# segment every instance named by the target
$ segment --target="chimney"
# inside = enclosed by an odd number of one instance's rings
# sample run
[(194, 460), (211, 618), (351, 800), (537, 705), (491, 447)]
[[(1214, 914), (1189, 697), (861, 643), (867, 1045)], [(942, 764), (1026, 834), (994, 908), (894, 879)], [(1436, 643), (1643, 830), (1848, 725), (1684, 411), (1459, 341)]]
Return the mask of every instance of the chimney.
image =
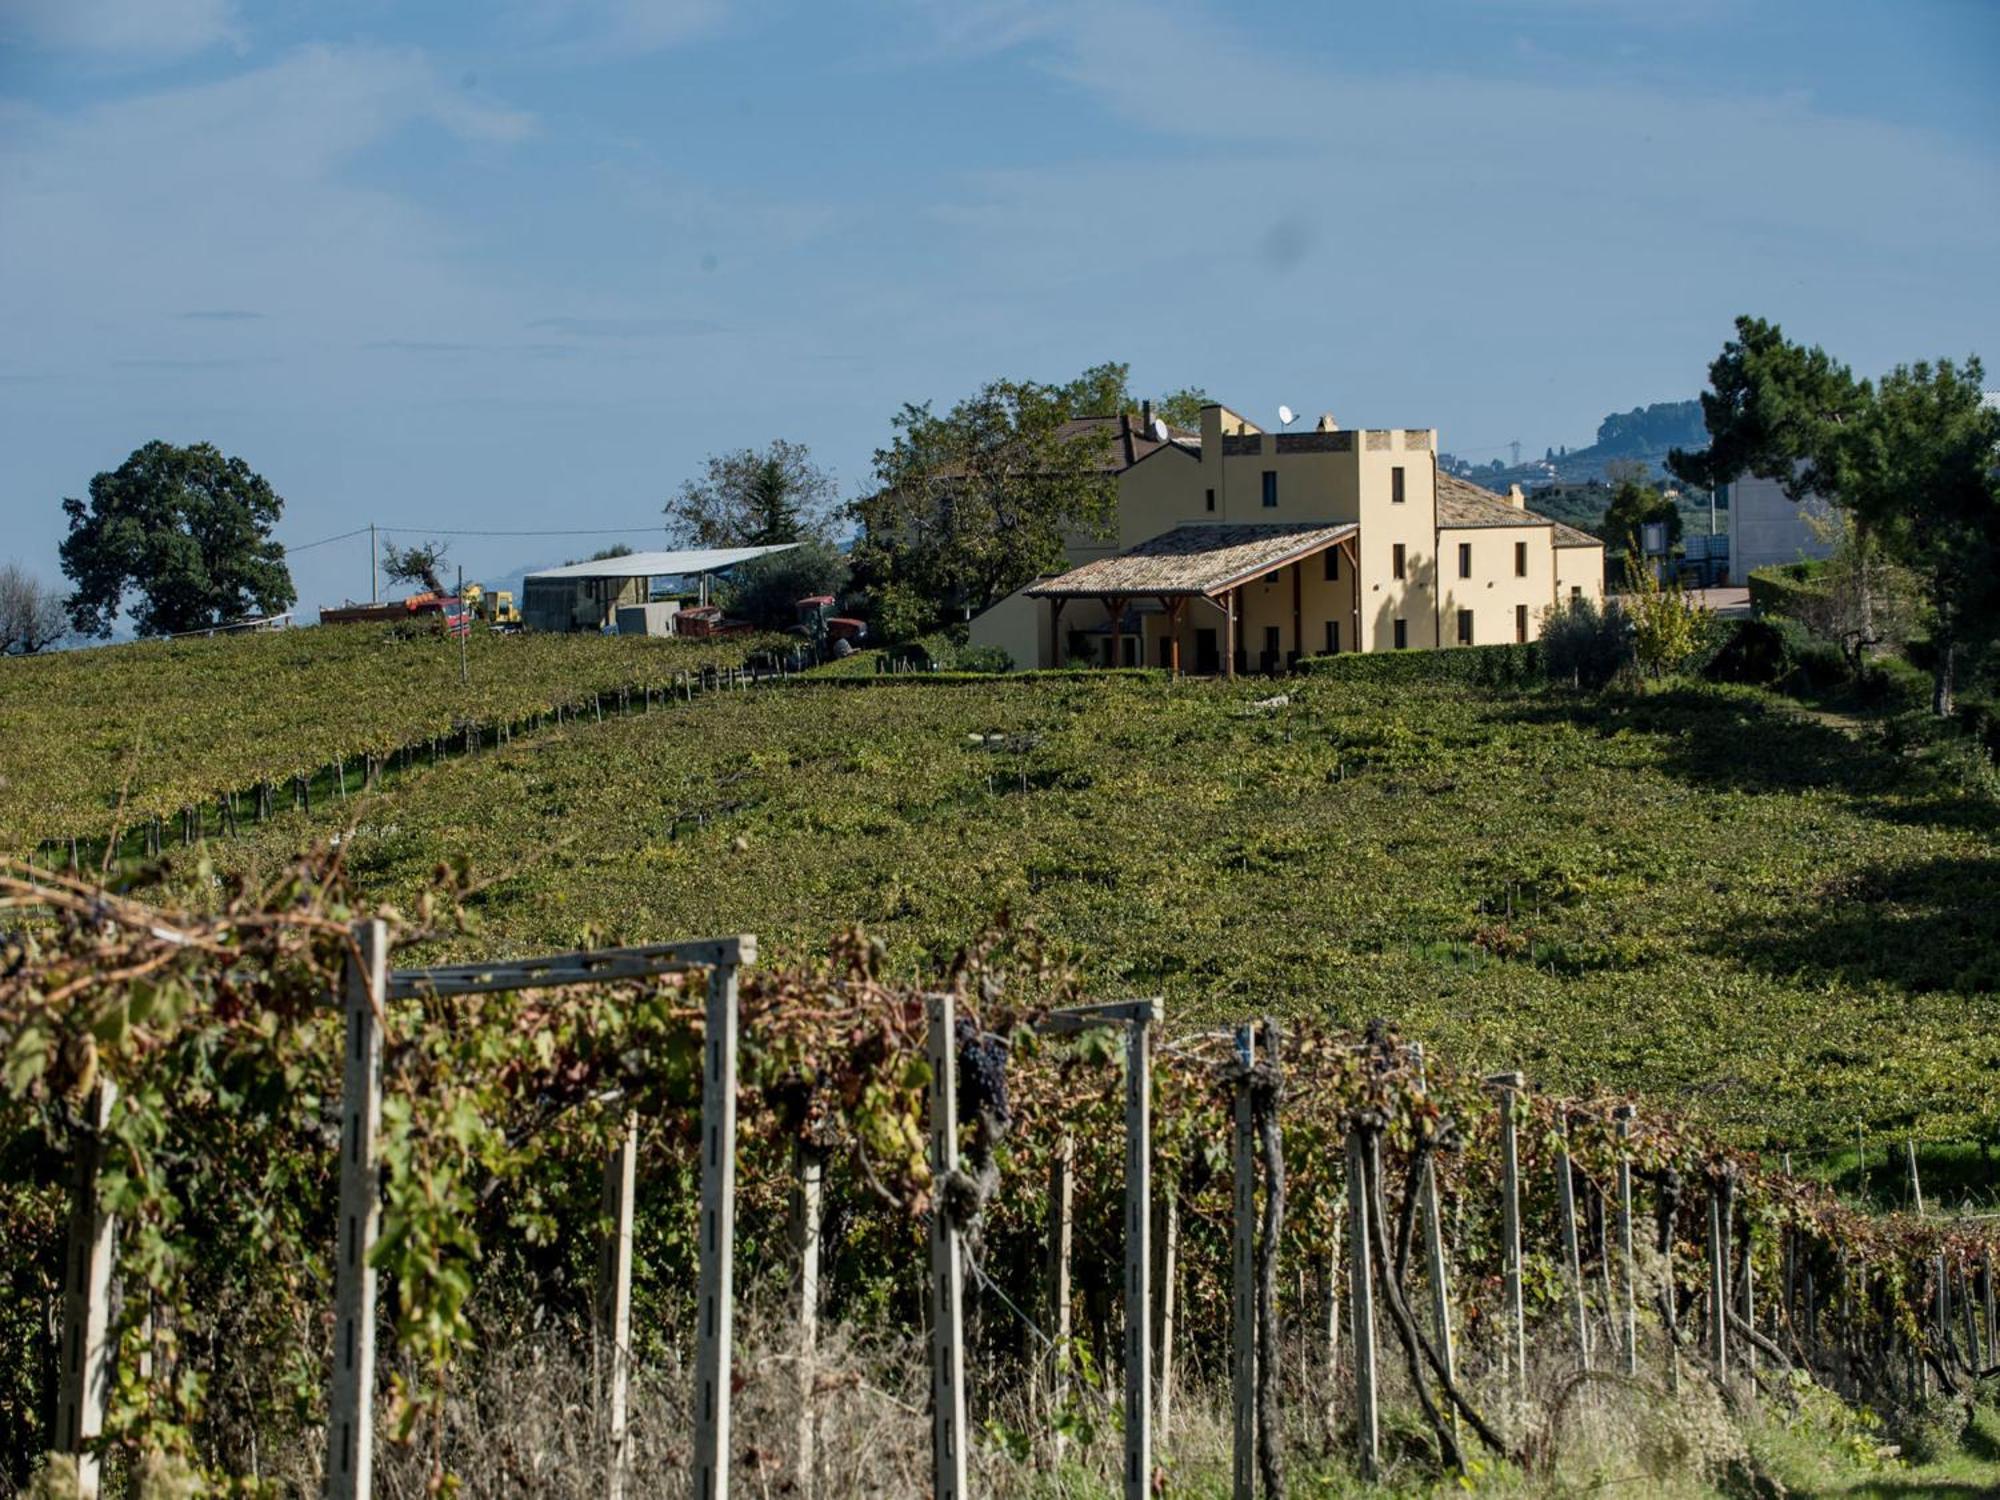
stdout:
[(1339, 430), (1338, 425), (1332, 413), (1328, 412), (1322, 414), (1316, 423), (1315, 430), (1322, 433), (1331, 433)]
[(1141, 413), (1141, 430), (1148, 437), (1152, 436), (1153, 413), (1151, 400), (1145, 398), (1142, 402)]
[(1520, 484), (1516, 482), (1510, 484), (1509, 492), (1507, 498), (1510, 504), (1517, 509), (1525, 509), (1525, 496)]

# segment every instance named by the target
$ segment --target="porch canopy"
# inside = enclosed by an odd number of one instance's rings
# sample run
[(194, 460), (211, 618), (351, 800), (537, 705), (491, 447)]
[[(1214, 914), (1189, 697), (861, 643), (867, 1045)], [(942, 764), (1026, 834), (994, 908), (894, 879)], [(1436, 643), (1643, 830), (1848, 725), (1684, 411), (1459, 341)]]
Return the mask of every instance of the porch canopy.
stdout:
[(1239, 587), (1337, 546), (1347, 551), (1352, 564), (1359, 525), (1351, 523), (1182, 524), (1110, 557), (1093, 560), (1069, 572), (1028, 586), (1026, 595), (1050, 600), (1057, 616), (1068, 600), (1086, 598), (1105, 600), (1112, 620), (1114, 663), (1122, 659), (1122, 616), (1129, 600), (1158, 598), (1167, 614), (1172, 671), (1179, 672), (1179, 621), (1189, 599), (1206, 599), (1222, 606), (1229, 626), (1223, 656), (1226, 672), (1233, 676)]

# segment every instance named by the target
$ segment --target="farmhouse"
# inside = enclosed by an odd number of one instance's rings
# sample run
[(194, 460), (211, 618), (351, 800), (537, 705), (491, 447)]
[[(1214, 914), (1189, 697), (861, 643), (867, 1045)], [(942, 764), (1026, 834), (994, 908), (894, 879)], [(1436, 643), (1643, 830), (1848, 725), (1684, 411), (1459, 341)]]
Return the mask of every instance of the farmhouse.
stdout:
[(1277, 672), (1309, 655), (1529, 641), (1538, 635), (1543, 611), (1572, 599), (1602, 600), (1605, 550), (1599, 540), (1527, 509), (1517, 486), (1506, 498), (1440, 471), (1435, 429), (1342, 430), (1326, 415), (1312, 431), (1267, 433), (1224, 406), (1204, 407), (1199, 435), (1164, 429), (1160, 440), (1118, 446), (1116, 539), (1077, 538), (1069, 549), (1070, 571), (1037, 581), (973, 620), (970, 640), (1006, 650), (1018, 667), (1072, 664), (1149, 665), (1207, 673)]

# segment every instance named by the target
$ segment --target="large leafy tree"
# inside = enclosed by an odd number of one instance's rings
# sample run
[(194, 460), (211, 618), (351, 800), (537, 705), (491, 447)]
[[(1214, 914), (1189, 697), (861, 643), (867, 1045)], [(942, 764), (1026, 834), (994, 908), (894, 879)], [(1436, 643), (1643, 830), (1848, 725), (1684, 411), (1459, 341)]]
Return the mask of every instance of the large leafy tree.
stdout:
[(994, 380), (941, 414), (928, 403), (906, 405), (892, 420), (892, 441), (874, 454), (876, 489), (852, 507), (863, 533), (855, 552), (857, 568), (882, 601), (895, 601), (906, 630), (949, 620), (983, 609), (1039, 576), (1064, 568), (1067, 534), (1105, 535), (1115, 515), (1115, 482), (1106, 467), (1107, 448), (1102, 432), (1064, 432), (1071, 418), (1117, 411), (1123, 401), (1124, 366), (1106, 364), (1064, 385)]
[(670, 536), (681, 543), (705, 547), (773, 545), (827, 537), (838, 504), (834, 476), (815, 462), (805, 444), (776, 439), (761, 450), (747, 448), (709, 457), (700, 478), (688, 480), (665, 508)]
[[(1711, 445), (1701, 452), (1673, 451), (1668, 466), (1685, 481), (1707, 485), (1729, 482), (1746, 473), (1777, 480), (1795, 500), (1819, 493), (1842, 507), (1854, 524), (1856, 547), (1884, 549), (1889, 560), (1908, 568), (1924, 601), (1934, 666), (1933, 709), (1942, 715), (1952, 711), (1962, 663), (2000, 636), (2000, 414), (1983, 399), (1983, 368), (1977, 359), (1900, 366), (1873, 385), (1820, 349), (1793, 343), (1776, 324), (1745, 317), (1710, 369), (1710, 389), (1701, 399)], [(1864, 593), (1857, 630), (1866, 638), (1878, 634)]]
[(71, 528), (60, 548), (63, 570), (75, 586), (66, 606), (79, 633), (108, 637), (129, 593), (139, 596), (131, 611), (140, 635), (162, 635), (213, 627), (254, 612), (272, 613), (289, 608), (297, 599), (281, 545), (270, 535), (284, 507), (280, 496), (240, 458), (226, 457), (209, 443), (180, 446), (154, 440), (134, 452), (118, 469), (97, 474), (91, 481), (89, 503), (70, 497), (62, 503)]

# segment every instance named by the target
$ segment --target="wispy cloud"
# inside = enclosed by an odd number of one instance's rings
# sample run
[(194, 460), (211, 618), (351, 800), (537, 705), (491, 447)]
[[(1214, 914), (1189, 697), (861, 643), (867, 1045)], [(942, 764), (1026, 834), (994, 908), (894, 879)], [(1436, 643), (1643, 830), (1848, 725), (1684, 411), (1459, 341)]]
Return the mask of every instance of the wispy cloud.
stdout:
[(516, 25), (534, 39), (544, 54), (571, 61), (607, 61), (660, 51), (715, 31), (728, 19), (729, 9), (723, 0), (519, 0), (515, 8)]
[(83, 52), (135, 60), (171, 60), (223, 43), (240, 41), (231, 0), (8, 0), (0, 6), (0, 39), (54, 50)]
[[(442, 317), (498, 318), (476, 287), (452, 269), (457, 237), (425, 205), (386, 187), (371, 186), (351, 170), (357, 156), (426, 123), (479, 146), (518, 139), (533, 128), (531, 117), (501, 105), (470, 99), (415, 50), (314, 46), (210, 83), (140, 93), (66, 113), (11, 111), (9, 169), (0, 175), (0, 288), (0, 320), (25, 341), (89, 355), (78, 338), (79, 324), (122, 329), (120, 344), (104, 354), (183, 356), (175, 341), (195, 336), (195, 327), (239, 325), (246, 337), (281, 317), (290, 348), (319, 335), (349, 341), (372, 332), (429, 335)], [(138, 329), (159, 325), (162, 308), (184, 308), (181, 330), (152, 349), (131, 347)]]
[(629, 339), (690, 337), (716, 334), (726, 331), (724, 325), (709, 319), (695, 317), (641, 316), (620, 317), (586, 317), (560, 316), (537, 319), (530, 324), (531, 328), (587, 339)]

